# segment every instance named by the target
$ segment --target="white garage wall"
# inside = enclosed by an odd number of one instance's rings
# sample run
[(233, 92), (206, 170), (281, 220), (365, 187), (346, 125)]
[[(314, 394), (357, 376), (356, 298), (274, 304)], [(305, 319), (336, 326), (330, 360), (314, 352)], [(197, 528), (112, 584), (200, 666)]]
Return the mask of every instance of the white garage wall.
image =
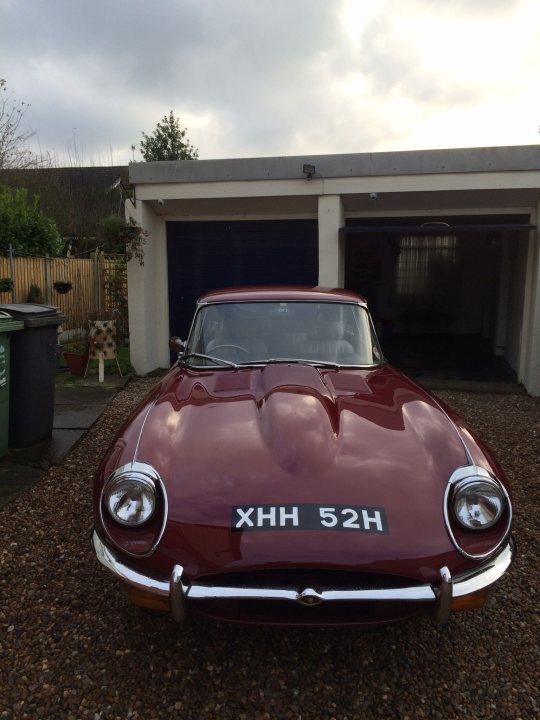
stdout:
[(148, 231), (149, 235), (145, 248), (144, 265), (140, 265), (137, 260), (131, 260), (128, 264), (128, 294), (131, 361), (137, 372), (143, 374), (159, 368), (169, 367), (170, 359), (168, 344), (168, 300), (167, 277), (167, 253), (165, 221), (156, 215), (151, 207), (144, 201), (138, 201), (135, 208), (126, 202), (126, 216), (134, 218), (140, 226)]

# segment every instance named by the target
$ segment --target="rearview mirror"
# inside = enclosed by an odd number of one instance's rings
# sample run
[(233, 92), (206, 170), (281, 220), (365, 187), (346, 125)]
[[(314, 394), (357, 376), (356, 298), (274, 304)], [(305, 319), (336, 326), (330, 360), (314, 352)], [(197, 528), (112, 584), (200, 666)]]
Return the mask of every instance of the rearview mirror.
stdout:
[(176, 336), (172, 336), (169, 341), (169, 347), (172, 352), (180, 354), (184, 352), (185, 346), (182, 340)]

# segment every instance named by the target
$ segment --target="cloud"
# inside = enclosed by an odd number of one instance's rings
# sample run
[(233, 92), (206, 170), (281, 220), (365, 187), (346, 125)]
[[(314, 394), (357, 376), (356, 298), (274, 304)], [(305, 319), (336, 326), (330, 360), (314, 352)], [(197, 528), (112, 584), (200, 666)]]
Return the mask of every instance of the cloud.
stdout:
[[(32, 103), (27, 118), (43, 149), (55, 150), (61, 162), (76, 153), (88, 163), (126, 162), (132, 157), (131, 144), (139, 145), (142, 130), (150, 134), (158, 121), (172, 108), (203, 158), (329, 152), (352, 152), (432, 146), (483, 144), (481, 127), (492, 144), (535, 142), (540, 110), (535, 93), (540, 56), (540, 12), (536, 0), (492, 0), (440, 2), (421, 0), (272, 0), (156, 0), (152, 3), (100, 0), (82, 4), (66, 0), (1, 0), (0, 66), (17, 98)], [(516, 110), (513, 124), (509, 107)]]

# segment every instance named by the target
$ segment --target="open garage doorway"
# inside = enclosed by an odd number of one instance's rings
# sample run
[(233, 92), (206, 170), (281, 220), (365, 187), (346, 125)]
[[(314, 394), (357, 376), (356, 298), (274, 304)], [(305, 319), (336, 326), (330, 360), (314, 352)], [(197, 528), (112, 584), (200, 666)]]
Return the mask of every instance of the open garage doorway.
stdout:
[(351, 219), (345, 229), (345, 287), (363, 295), (369, 303), (386, 357), (394, 364), (412, 376), (461, 380), (514, 382), (519, 364), (519, 346), (522, 320), (529, 216), (496, 216), (487, 218), (453, 218), (445, 222), (435, 222), (431, 219), (414, 218), (359, 222)]

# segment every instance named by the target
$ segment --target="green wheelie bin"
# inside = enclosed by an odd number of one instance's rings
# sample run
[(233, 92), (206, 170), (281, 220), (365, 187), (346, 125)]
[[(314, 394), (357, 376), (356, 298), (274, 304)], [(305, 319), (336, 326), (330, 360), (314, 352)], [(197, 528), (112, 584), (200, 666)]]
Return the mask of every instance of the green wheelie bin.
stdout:
[(0, 311), (0, 457), (4, 456), (8, 449), (9, 421), (10, 372), (10, 345), (11, 333), (23, 329), (24, 325), (22, 321), (16, 320), (8, 313), (4, 311)]

